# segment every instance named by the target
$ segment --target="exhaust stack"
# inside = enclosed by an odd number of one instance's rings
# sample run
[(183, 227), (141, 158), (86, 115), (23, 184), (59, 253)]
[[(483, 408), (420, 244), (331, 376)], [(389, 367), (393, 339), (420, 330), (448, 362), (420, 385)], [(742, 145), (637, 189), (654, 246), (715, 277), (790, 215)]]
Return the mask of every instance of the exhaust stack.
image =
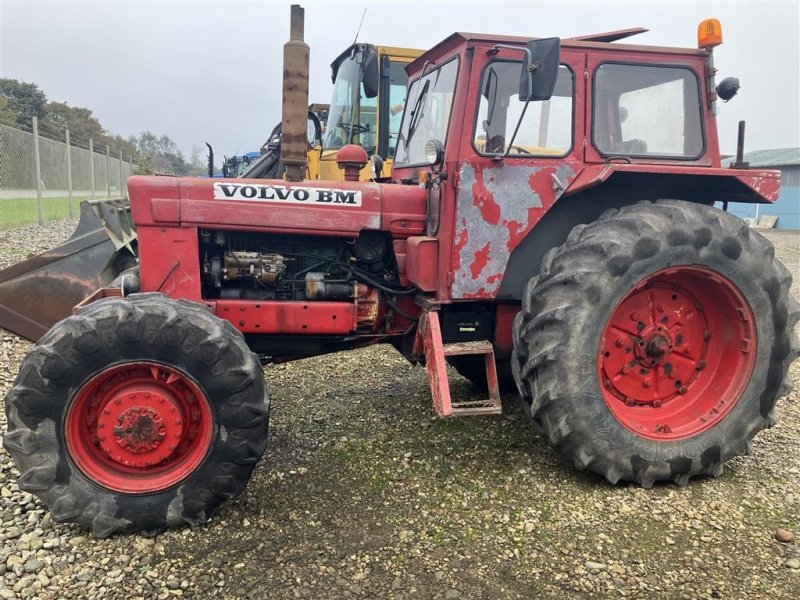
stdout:
[(284, 46), (284, 64), (282, 109), (281, 160), (285, 166), (285, 176), (288, 181), (303, 181), (307, 166), (307, 118), (309, 75), (309, 46), (304, 41), (304, 9), (298, 5), (291, 5), (290, 39)]

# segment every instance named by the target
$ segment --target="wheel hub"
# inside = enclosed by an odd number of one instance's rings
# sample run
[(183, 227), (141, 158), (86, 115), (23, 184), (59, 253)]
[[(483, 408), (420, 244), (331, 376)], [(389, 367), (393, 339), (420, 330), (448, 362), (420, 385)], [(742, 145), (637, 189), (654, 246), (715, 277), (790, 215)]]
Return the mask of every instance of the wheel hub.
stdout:
[(179, 481), (196, 467), (205, 455), (211, 439), (211, 416), (208, 404), (194, 382), (172, 367), (143, 363), (113, 368), (97, 376), (82, 388), (68, 413), (67, 422), (68, 443), (74, 460), (92, 479), (117, 491), (138, 493), (168, 487)]
[(162, 416), (153, 410), (146, 407), (134, 406), (124, 412), (119, 416), (114, 432), (115, 441), (122, 447), (135, 454), (156, 449), (164, 439), (166, 430)]
[(671, 349), (670, 341), (664, 335), (656, 335), (649, 340), (646, 345), (646, 351), (649, 358), (654, 361), (657, 361), (664, 357)]
[(656, 439), (677, 439), (708, 428), (720, 420), (733, 404), (730, 397), (737, 397), (748, 380), (755, 357), (755, 339), (754, 318), (748, 304), (733, 283), (716, 273), (702, 267), (684, 266), (665, 269), (644, 279), (626, 295), (611, 314), (604, 330), (599, 349), (598, 372), (604, 398), (612, 413), (627, 427), (636, 433)]
[(651, 284), (629, 295), (611, 320), (601, 352), (603, 371), (607, 374), (603, 386), (628, 406), (650, 405), (659, 407), (685, 393), (699, 372), (698, 366), (707, 352), (708, 340), (703, 340), (707, 325), (700, 303), (678, 284)]

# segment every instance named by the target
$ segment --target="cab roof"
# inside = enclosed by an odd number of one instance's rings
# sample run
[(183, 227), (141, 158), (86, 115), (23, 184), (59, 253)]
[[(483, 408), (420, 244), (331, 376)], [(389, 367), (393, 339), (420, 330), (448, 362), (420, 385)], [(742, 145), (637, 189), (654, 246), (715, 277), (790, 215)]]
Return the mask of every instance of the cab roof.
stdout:
[[(700, 49), (611, 43), (622, 39), (650, 31), (644, 28), (633, 28), (566, 38), (561, 39), (561, 46), (600, 50), (625, 50), (635, 52), (640, 52), (674, 54), (705, 55), (705, 51)], [(455, 32), (434, 46), (409, 64), (405, 70), (410, 73), (422, 68), (426, 62), (433, 62), (443, 55), (464, 44), (471, 43), (524, 45), (537, 38), (531, 37), (463, 32)]]

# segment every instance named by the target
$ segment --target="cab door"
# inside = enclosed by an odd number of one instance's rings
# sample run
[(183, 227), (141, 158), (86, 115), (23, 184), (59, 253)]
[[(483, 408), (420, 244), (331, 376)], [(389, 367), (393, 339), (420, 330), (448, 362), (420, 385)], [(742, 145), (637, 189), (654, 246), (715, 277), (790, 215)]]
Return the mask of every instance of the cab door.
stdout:
[(474, 69), (464, 119), (456, 178), (454, 235), (449, 267), (450, 297), (454, 299), (492, 299), (498, 297), (510, 255), (578, 174), (583, 164), (585, 122), (583, 109), (585, 60), (584, 52), (562, 48), (559, 72), (553, 97), (549, 101), (525, 103), (519, 100), (518, 91), (521, 66), (521, 51), (502, 49), (493, 53), (487, 48), (476, 47), (474, 55)]

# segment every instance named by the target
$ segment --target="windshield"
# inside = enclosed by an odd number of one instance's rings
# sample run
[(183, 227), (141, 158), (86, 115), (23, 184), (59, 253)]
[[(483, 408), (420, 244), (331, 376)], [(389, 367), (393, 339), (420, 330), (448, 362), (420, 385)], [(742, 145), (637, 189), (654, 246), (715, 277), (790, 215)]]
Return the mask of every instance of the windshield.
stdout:
[(601, 153), (608, 155), (630, 155), (693, 158), (701, 156), (704, 148), (698, 78), (690, 68), (681, 67), (606, 63), (599, 66), (595, 73), (594, 89), (593, 132), (594, 144)]
[(363, 88), (361, 64), (363, 57), (362, 52), (357, 52), (341, 63), (337, 72), (326, 130), (323, 137), (323, 149), (336, 149), (351, 143), (361, 146), (370, 154), (375, 153), (376, 145), (377, 98), (367, 98)]
[(445, 144), (455, 88), (458, 65), (458, 60), (452, 60), (441, 67), (426, 74), (411, 84), (398, 140), (395, 163), (411, 165), (426, 163), (424, 148), (427, 142), (435, 138)]

